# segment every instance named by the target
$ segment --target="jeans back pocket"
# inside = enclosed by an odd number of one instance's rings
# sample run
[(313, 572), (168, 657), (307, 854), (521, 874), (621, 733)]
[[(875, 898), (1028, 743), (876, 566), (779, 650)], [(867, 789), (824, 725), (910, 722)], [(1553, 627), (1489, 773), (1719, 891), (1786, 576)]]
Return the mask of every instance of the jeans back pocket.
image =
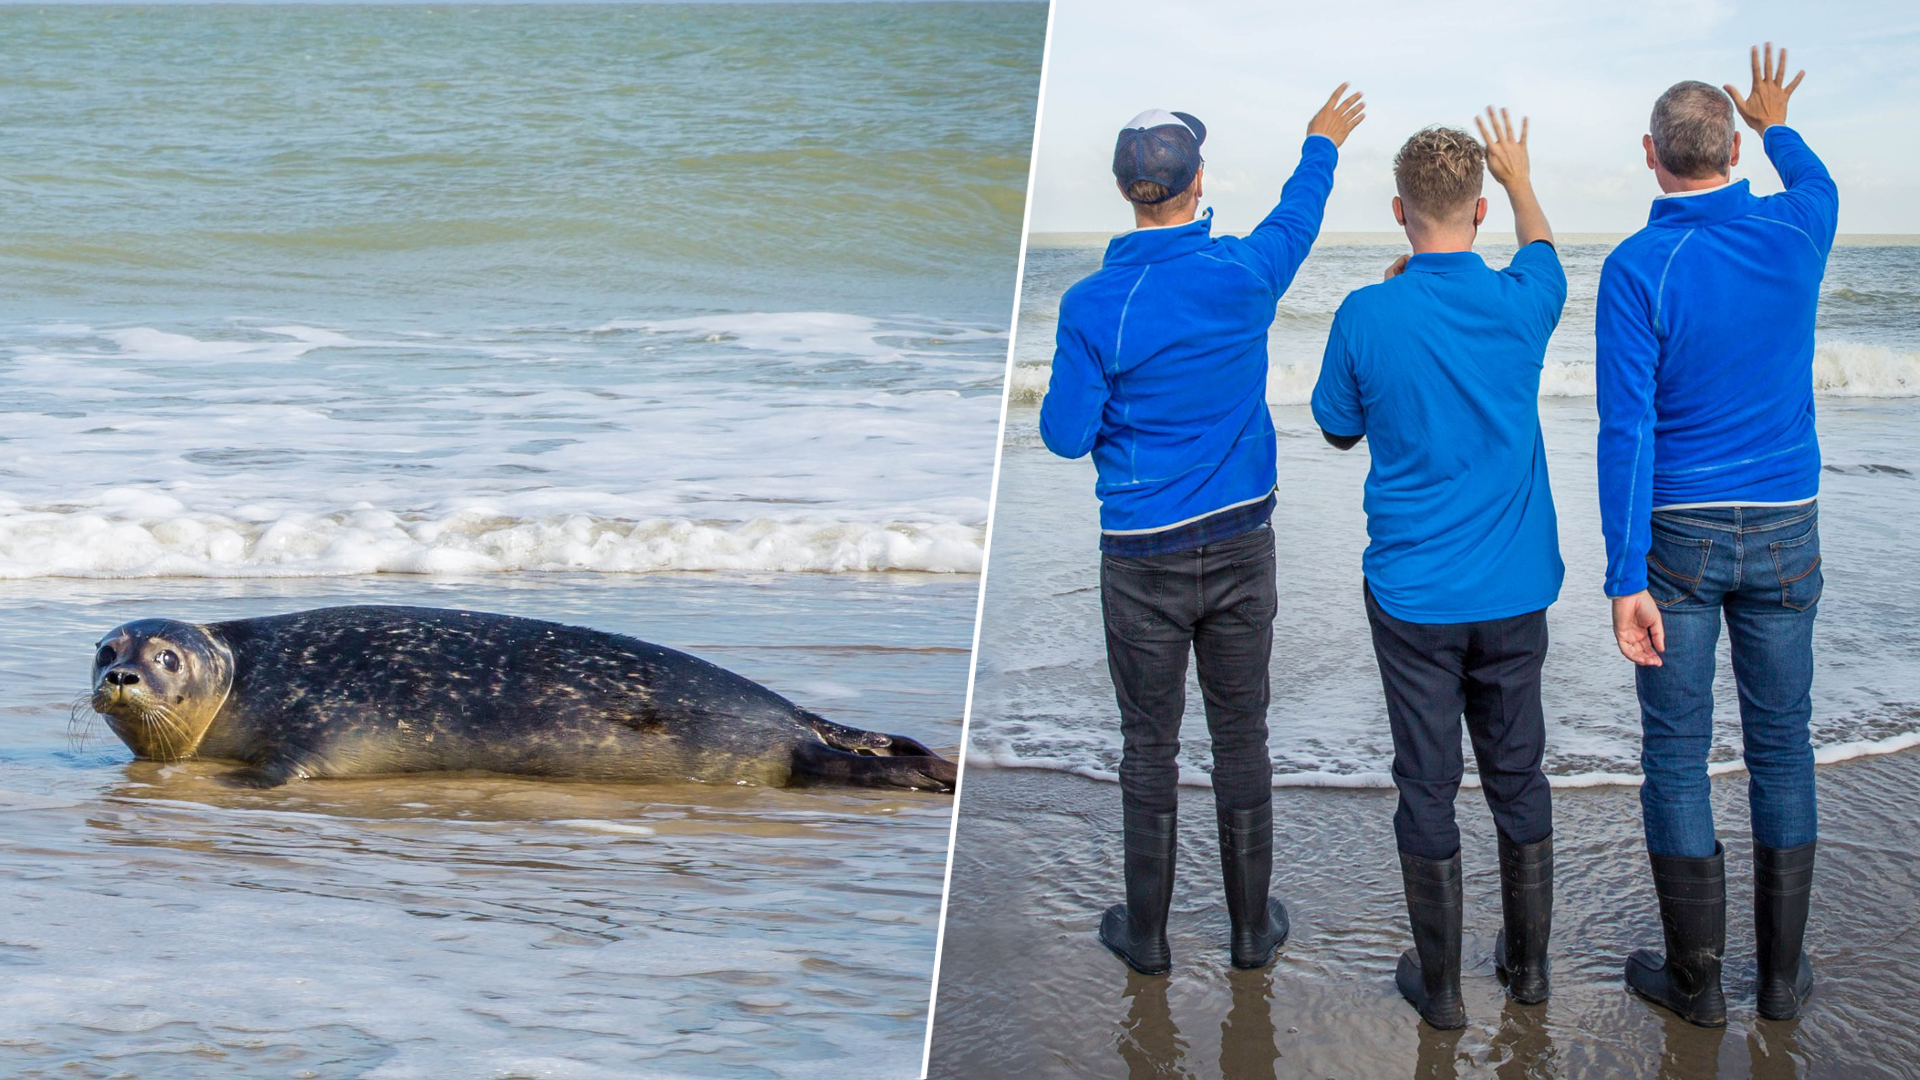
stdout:
[(1783, 606), (1796, 611), (1805, 611), (1817, 603), (1823, 590), (1823, 576), (1816, 521), (1802, 537), (1768, 544), (1779, 576)]
[(1164, 617), (1166, 569), (1155, 565), (1151, 560), (1105, 555), (1101, 564), (1101, 597), (1104, 621), (1109, 628), (1122, 631), (1149, 625)]
[(1705, 572), (1712, 547), (1711, 539), (1678, 536), (1656, 527), (1651, 530), (1651, 543), (1647, 558), (1648, 576), (1648, 591), (1659, 607), (1666, 608), (1679, 603), (1695, 593)]

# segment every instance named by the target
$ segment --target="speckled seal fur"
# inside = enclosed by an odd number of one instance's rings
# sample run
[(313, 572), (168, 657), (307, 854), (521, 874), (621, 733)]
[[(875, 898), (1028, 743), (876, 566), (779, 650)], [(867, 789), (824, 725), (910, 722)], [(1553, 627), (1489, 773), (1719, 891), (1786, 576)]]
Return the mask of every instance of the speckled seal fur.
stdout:
[(207, 624), (148, 618), (123, 625), (100, 639), (94, 660), (92, 706), (138, 757), (151, 760), (216, 759), (244, 763), (233, 781), (266, 788), (297, 779), (472, 770), (527, 776), (618, 782), (692, 781), (784, 785), (826, 784), (952, 791), (957, 766), (912, 739), (840, 726), (735, 673), (690, 655), (625, 636), (531, 619), (458, 610), (355, 605)]

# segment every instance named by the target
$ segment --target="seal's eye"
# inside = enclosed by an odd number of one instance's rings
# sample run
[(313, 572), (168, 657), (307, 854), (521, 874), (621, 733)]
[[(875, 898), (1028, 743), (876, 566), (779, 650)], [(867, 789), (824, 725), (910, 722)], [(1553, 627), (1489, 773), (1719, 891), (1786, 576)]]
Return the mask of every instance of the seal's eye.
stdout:
[(171, 650), (164, 650), (159, 655), (159, 662), (169, 672), (178, 671), (180, 664), (179, 657)]
[(110, 646), (102, 646), (96, 655), (95, 666), (100, 667), (105, 667), (113, 663), (117, 657), (116, 651)]

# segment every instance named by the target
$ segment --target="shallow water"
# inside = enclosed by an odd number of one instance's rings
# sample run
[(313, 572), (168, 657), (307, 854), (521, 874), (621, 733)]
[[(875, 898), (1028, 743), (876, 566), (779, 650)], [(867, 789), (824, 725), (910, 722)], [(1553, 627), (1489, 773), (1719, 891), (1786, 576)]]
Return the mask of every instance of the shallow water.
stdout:
[(221, 785), (225, 764), (138, 764), (99, 722), (69, 732), (68, 705), (84, 687), (92, 640), (117, 622), (146, 615), (245, 616), (338, 603), (393, 602), (472, 607), (577, 622), (681, 647), (757, 679), (842, 723), (910, 735), (950, 754), (956, 750), (976, 589), (970, 577), (854, 574), (752, 577), (551, 575), (449, 579), (377, 577), (229, 583), (214, 597), (198, 582), (11, 582), (0, 586), (10, 618), (0, 625), (0, 877), (0, 1011), (8, 1017), (0, 1064), (8, 1076), (554, 1076), (909, 1076), (921, 1052), (952, 800), (940, 795), (688, 785), (578, 785), (470, 775), (301, 782), (262, 793)]
[[(1826, 586), (1817, 623), (1813, 731), (1821, 761), (1920, 744), (1920, 587), (1904, 559), (1920, 528), (1920, 399), (1920, 330), (1911, 305), (1920, 248), (1836, 248), (1825, 286), (1818, 348), (1889, 356), (1888, 366), (1859, 368), (1857, 382), (1816, 399), (1823, 460), (1820, 525)], [(1121, 749), (1098, 609), (1098, 522), (1091, 461), (1057, 459), (1038, 440), (1038, 397), (1019, 394), (1021, 375), (1049, 361), (1059, 293), (1098, 263), (1098, 249), (1038, 249), (1031, 254), (1017, 337), (1014, 403), (1009, 412), (980, 648), (969, 761), (1114, 777)], [(1286, 298), (1270, 342), (1276, 366), (1268, 396), (1278, 434), (1280, 611), (1276, 621), (1269, 742), (1279, 785), (1387, 785), (1391, 743), (1360, 592), (1367, 443), (1343, 454), (1325, 445), (1306, 405), (1332, 311), (1345, 291), (1375, 277), (1395, 252), (1367, 245), (1317, 249)], [(1605, 247), (1583, 244), (1567, 255), (1573, 296), (1548, 356), (1552, 378), (1539, 403), (1567, 576), (1559, 600), (1549, 611), (1550, 650), (1546, 666), (1547, 769), (1557, 786), (1638, 782), (1638, 716), (1630, 665), (1618, 655), (1601, 586), (1604, 563), (1594, 459), (1597, 424), (1592, 398), (1566, 394), (1592, 388), (1591, 294)], [(1736, 701), (1723, 635), (1717, 699), (1724, 704), (1711, 760), (1720, 772), (1739, 767)], [(1181, 759), (1184, 781), (1204, 785), (1210, 762), (1196, 684)], [(1848, 290), (1904, 295), (1864, 316), (1834, 299)]]

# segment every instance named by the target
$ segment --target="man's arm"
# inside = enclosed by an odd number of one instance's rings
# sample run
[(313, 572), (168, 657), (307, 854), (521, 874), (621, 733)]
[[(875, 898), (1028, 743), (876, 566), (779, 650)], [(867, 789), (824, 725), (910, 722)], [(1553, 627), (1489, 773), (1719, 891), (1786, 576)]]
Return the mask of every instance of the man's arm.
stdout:
[(1805, 216), (1794, 223), (1810, 233), (1823, 256), (1830, 250), (1837, 229), (1838, 191), (1827, 169), (1796, 131), (1785, 126), (1790, 96), (1806, 74), (1800, 71), (1790, 83), (1784, 83), (1788, 52), (1782, 47), (1776, 63), (1771, 43), (1766, 44), (1764, 58), (1759, 47), (1751, 49), (1752, 89), (1744, 96), (1728, 83), (1724, 87), (1747, 125), (1762, 136), (1764, 148), (1787, 190), (1786, 200)]
[(1280, 202), (1245, 239), (1245, 244), (1255, 256), (1262, 274), (1277, 295), (1284, 292), (1307, 255), (1319, 231), (1327, 198), (1331, 191), (1338, 150), (1350, 132), (1364, 120), (1364, 104), (1359, 91), (1341, 99), (1348, 84), (1341, 84), (1308, 124), (1308, 136), (1302, 147), (1300, 162), (1282, 189)]
[(1488, 106), (1486, 120), (1474, 118), (1484, 144), (1488, 172), (1506, 191), (1512, 208), (1518, 241), (1521, 247), (1539, 241), (1554, 242), (1550, 226), (1531, 185), (1529, 156), (1527, 146), (1528, 118), (1524, 117), (1517, 137), (1514, 131), (1507, 109), (1502, 107), (1496, 120), (1494, 107)]
[(1311, 409), (1327, 443), (1342, 451), (1350, 449), (1361, 441), (1365, 433), (1364, 411), (1360, 403), (1357, 383), (1345, 342), (1340, 318), (1337, 312), (1323, 355), (1321, 367), (1311, 399)]
[(1607, 558), (1605, 592), (1612, 600), (1615, 639), (1624, 656), (1643, 666), (1660, 666), (1665, 631), (1659, 611), (1647, 590), (1645, 560), (1651, 544), (1651, 486), (1654, 462), (1654, 391), (1659, 349), (1647, 296), (1621, 265), (1603, 266), (1596, 313), (1596, 384), (1600, 425), (1598, 441), (1599, 498)]
[(1076, 459), (1090, 452), (1094, 444), (1110, 388), (1099, 361), (1075, 325), (1063, 314), (1056, 331), (1056, 347), (1048, 391), (1042, 403), (1039, 425), (1044, 444), (1056, 455)]
[(1474, 118), (1485, 147), (1487, 170), (1506, 192), (1512, 207), (1519, 249), (1504, 273), (1526, 285), (1523, 294), (1532, 300), (1531, 309), (1542, 348), (1558, 324), (1568, 293), (1567, 281), (1554, 244), (1552, 232), (1532, 186), (1527, 141), (1529, 122), (1524, 115), (1517, 136), (1507, 109), (1501, 108), (1496, 117), (1494, 108), (1489, 105), (1485, 119)]

